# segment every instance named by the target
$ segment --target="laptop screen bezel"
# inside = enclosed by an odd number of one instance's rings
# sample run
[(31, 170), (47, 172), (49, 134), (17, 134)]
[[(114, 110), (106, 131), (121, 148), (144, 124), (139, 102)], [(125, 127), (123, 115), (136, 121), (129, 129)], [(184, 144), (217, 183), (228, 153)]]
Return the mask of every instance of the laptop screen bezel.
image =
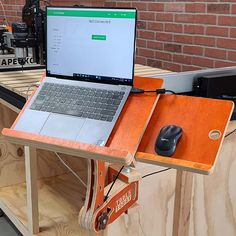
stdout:
[[(134, 68), (135, 64), (136, 48), (137, 25), (137, 10), (138, 9), (129, 7), (131, 8), (125, 7), (127, 8), (117, 7), (99, 7), (81, 6), (47, 6), (46, 9), (46, 14), (45, 21), (46, 28), (45, 32), (46, 38), (45, 51), (46, 51), (45, 55), (46, 71), (46, 76), (49, 77), (53, 77), (59, 79), (63, 79), (81, 81), (91, 82), (100, 83), (113, 84), (128, 85), (133, 86), (134, 80)], [(48, 31), (47, 24), (47, 13), (49, 8), (62, 8), (81, 9), (101, 9), (120, 10), (135, 10), (135, 26), (134, 31), (135, 29), (134, 36), (134, 41), (133, 58), (132, 75), (132, 79), (126, 81), (101, 79), (99, 80), (87, 77), (88, 78), (82, 78), (70, 76), (55, 74), (49, 73), (48, 69), (47, 56), (47, 29)]]

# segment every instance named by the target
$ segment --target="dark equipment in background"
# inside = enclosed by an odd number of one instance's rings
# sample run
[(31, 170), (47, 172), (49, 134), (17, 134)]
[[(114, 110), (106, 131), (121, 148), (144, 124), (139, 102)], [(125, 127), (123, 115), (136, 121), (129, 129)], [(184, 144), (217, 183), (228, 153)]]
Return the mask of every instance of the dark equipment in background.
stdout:
[(45, 11), (43, 11), (40, 7), (40, 0), (28, 0), (23, 8), (22, 13), (22, 21), (25, 22), (28, 28), (29, 36), (28, 34), (29, 39), (34, 39), (35, 44), (33, 47), (35, 51), (35, 55), (36, 63), (39, 64), (45, 64), (45, 33), (44, 29), (45, 15)]
[(8, 30), (6, 28), (2, 27), (0, 27), (0, 54), (2, 55), (10, 53), (13, 53), (13, 49), (7, 47), (7, 46), (5, 42), (5, 38), (4, 36), (6, 32), (7, 34)]
[(23, 66), (25, 63), (27, 57), (32, 56), (35, 63), (37, 64), (44, 65), (45, 63), (45, 39), (44, 34), (45, 36), (44, 27), (45, 17), (45, 13), (40, 7), (40, 0), (26, 0), (25, 4), (22, 11), (22, 23), (12, 23), (12, 33), (5, 33), (5, 47), (15, 49), (15, 55), (18, 60), (19, 64)]
[(194, 84), (194, 92), (196, 96), (203, 97), (211, 98), (220, 99), (230, 100), (234, 102), (235, 106), (231, 119), (231, 120), (235, 120), (236, 118), (236, 73), (229, 73), (221, 74), (223, 73), (220, 74), (203, 76), (195, 79)]

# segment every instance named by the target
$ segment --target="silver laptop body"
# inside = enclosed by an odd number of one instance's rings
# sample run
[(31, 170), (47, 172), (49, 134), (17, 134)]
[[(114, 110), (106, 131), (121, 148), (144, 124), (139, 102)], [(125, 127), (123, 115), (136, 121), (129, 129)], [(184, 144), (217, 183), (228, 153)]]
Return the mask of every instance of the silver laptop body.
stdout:
[(127, 99), (133, 84), (136, 19), (136, 10), (131, 8), (129, 9), (99, 8), (47, 7), (47, 64), (46, 77), (43, 81), (20, 118), (15, 128), (17, 130), (70, 140), (79, 141), (102, 146), (105, 145), (123, 107)]

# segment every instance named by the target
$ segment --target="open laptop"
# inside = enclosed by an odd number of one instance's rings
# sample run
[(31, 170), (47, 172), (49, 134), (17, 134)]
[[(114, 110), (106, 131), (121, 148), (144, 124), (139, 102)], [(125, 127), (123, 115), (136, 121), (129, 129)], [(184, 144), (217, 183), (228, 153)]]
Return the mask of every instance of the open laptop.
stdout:
[(47, 48), (46, 77), (29, 103), (19, 120), (15, 128), (17, 130), (70, 140), (79, 141), (102, 146), (106, 143), (124, 105), (127, 99), (133, 84), (134, 66), (136, 23), (136, 9), (131, 8), (127, 9), (107, 8), (69, 7), (47, 7)]

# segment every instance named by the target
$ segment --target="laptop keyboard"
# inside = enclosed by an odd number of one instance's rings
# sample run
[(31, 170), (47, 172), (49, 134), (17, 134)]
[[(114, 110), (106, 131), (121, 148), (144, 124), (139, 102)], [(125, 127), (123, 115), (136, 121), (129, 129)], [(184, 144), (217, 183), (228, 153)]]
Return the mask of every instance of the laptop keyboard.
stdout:
[(30, 109), (35, 110), (69, 115), (86, 118), (111, 122), (112, 121), (121, 102), (124, 96), (125, 92), (107, 90), (103, 89), (98, 89), (82, 87), (67, 85), (48, 83), (44, 83), (44, 84), (33, 103), (30, 107)]

